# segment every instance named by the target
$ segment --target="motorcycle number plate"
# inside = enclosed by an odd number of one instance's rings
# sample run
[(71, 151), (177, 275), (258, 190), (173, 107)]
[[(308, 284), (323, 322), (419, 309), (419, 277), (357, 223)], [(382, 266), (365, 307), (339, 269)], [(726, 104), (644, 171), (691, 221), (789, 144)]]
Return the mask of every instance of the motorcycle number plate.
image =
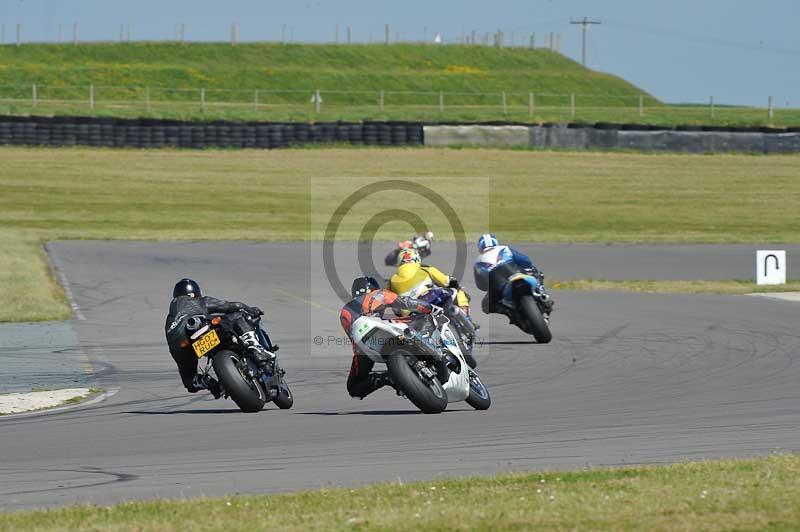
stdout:
[(221, 343), (216, 330), (213, 329), (192, 344), (194, 350), (198, 358), (202, 357)]

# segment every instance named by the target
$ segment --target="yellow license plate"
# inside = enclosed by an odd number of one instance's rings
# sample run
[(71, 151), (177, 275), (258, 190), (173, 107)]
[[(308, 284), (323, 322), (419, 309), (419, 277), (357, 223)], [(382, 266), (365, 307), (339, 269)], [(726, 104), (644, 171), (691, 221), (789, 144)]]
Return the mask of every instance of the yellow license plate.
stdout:
[(194, 350), (198, 358), (202, 357), (215, 347), (221, 343), (216, 331), (212, 329), (212, 330), (204, 335), (192, 344)]

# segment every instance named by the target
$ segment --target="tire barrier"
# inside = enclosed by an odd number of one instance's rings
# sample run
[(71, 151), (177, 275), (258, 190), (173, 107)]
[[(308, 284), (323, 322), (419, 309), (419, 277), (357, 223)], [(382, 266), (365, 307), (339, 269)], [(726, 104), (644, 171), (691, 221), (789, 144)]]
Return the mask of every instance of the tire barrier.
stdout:
[(174, 147), (191, 149), (220, 148), (251, 149), (273, 149), (310, 144), (344, 144), (378, 146), (439, 146), (526, 147), (568, 149), (663, 151), (694, 153), (729, 152), (762, 153), (800, 153), (800, 128), (732, 127), (685, 125), (672, 128), (630, 123), (619, 124), (610, 122), (536, 125), (506, 123), (452, 124), (425, 124), (414, 122), (376, 122), (284, 123), (215, 121), (211, 122), (188, 122), (152, 119), (120, 119), (104, 117), (76, 117), (0, 116), (0, 145), (129, 147), (138, 148)]
[(76, 146), (152, 148), (171, 147), (201, 149), (213, 147), (243, 149), (271, 149), (310, 144), (341, 143), (360, 145), (410, 146), (423, 144), (423, 127), (421, 123), (401, 122), (271, 123), (254, 123), (225, 121), (203, 122), (185, 122), (149, 119), (118, 119), (102, 117), (44, 117), (0, 116), (0, 145), (57, 146)]
[(424, 125), (424, 145), (429, 146), (472, 146), (495, 147), (524, 146), (547, 149), (664, 151), (686, 153), (740, 152), (745, 153), (800, 153), (800, 130), (796, 128), (785, 129), (758, 127), (680, 126), (670, 129), (650, 125), (598, 123), (596, 124), (571, 124), (565, 125), (545, 124), (540, 126), (516, 125)]

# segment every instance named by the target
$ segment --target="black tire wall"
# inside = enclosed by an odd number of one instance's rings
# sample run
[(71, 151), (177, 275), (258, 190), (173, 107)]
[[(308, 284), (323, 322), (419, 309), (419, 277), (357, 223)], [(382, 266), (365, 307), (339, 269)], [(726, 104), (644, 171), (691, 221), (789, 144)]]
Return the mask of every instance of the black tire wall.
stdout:
[(340, 144), (398, 146), (423, 145), (423, 124), (412, 122), (314, 123), (276, 123), (264, 122), (254, 123), (225, 121), (203, 122), (186, 122), (150, 119), (121, 119), (102, 117), (74, 117), (0, 116), (0, 145), (57, 146), (81, 145), (103, 147), (153, 148), (170, 147), (200, 149), (209, 148), (268, 149), (315, 144)]

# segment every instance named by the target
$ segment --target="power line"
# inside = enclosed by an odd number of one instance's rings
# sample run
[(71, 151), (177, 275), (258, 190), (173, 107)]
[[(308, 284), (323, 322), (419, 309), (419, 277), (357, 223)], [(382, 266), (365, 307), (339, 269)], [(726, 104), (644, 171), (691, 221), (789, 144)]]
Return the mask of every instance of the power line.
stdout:
[(638, 24), (634, 25), (620, 21), (612, 20), (606, 20), (606, 24), (625, 30), (633, 31), (650, 35), (662, 35), (669, 36), (691, 42), (708, 45), (741, 49), (751, 51), (766, 53), (773, 53), (785, 55), (800, 55), (800, 50), (788, 48), (765, 46), (763, 40), (758, 43), (728, 40), (712, 36), (704, 36), (671, 29)]
[(588, 26), (593, 25), (598, 25), (602, 23), (600, 21), (590, 20), (586, 17), (581, 20), (571, 20), (570, 24), (582, 26), (582, 64), (585, 68), (586, 64), (586, 35)]

